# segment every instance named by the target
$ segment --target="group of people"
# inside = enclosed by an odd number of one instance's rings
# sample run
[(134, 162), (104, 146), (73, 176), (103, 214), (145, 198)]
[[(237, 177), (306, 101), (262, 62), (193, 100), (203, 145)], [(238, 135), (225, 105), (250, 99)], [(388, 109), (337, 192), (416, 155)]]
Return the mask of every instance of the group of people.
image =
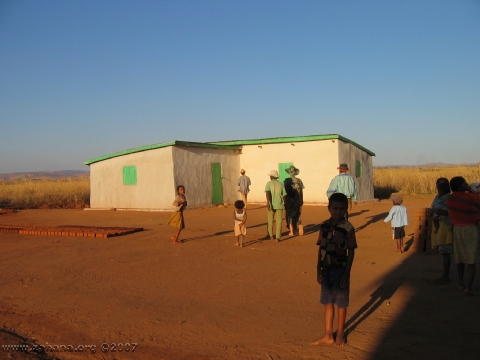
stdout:
[(304, 186), (302, 181), (296, 177), (300, 171), (293, 165), (286, 169), (289, 176), (285, 179), (283, 183), (278, 180), (279, 175), (277, 170), (272, 170), (268, 175), (270, 178), (265, 187), (265, 191), (268, 211), (267, 218), (267, 230), (268, 234), (266, 239), (274, 239), (273, 227), (274, 220), (276, 224), (275, 231), (275, 238), (278, 243), (281, 238), (281, 232), (283, 209), (285, 206), (285, 213), (286, 225), (289, 230), (289, 235), (303, 235), (303, 227), (300, 220), (303, 201), (303, 192)]
[(451, 255), (453, 254), (457, 269), (458, 281), (458, 288), (470, 297), (474, 295), (472, 287), (476, 269), (476, 259), (478, 255), (479, 248), (480, 198), (476, 186), (470, 186), (463, 177), (456, 176), (449, 181), (445, 178), (439, 178), (436, 182), (437, 194), (433, 201), (429, 210), (429, 214), (435, 225), (431, 236), (432, 248), (438, 248), (439, 253), (443, 256), (442, 276), (434, 282), (441, 284), (450, 283), (449, 275), (451, 263)]
[[(349, 302), (350, 274), (357, 245), (354, 226), (348, 221), (348, 211), (358, 196), (353, 178), (347, 174), (349, 169), (345, 163), (338, 167), (339, 173), (332, 181), (327, 191), (329, 218), (321, 223), (318, 238), (317, 282), (321, 285), (320, 303), (324, 305), (324, 334), (310, 345), (328, 344), (345, 345), (345, 321)], [(451, 258), (453, 252), (458, 274), (458, 288), (470, 297), (474, 295), (472, 287), (475, 271), (476, 256), (479, 249), (480, 199), (477, 189), (471, 189), (463, 177), (454, 177), (449, 181), (445, 178), (439, 178), (436, 183), (437, 193), (428, 212), (436, 227), (432, 234), (432, 248), (438, 248), (439, 253), (443, 255), (443, 271), (438, 283), (448, 283)], [(296, 234), (297, 229), (301, 224), (301, 210), (303, 203), (303, 183), (297, 176), (300, 170), (291, 165), (286, 171), (289, 176), (283, 183), (278, 180), (279, 176), (278, 171), (272, 170), (268, 175), (271, 180), (265, 186), (268, 214), (267, 239), (273, 239), (273, 222), (276, 221), (276, 240), (280, 241), (283, 209), (285, 206), (287, 226), (291, 235)], [(251, 183), (242, 168), (238, 184), (242, 199), (235, 202), (234, 219), (234, 230), (237, 237), (237, 246), (243, 247), (243, 239), (246, 234), (247, 206), (247, 197)], [(391, 221), (398, 252), (403, 252), (404, 227), (408, 224), (406, 208), (402, 205), (403, 199), (398, 195), (391, 198), (393, 206), (384, 222)], [(178, 185), (177, 195), (173, 203), (175, 210), (168, 223), (177, 229), (171, 240), (177, 243), (181, 231), (184, 227), (183, 212), (187, 204), (184, 186)], [(337, 308), (337, 319), (338, 323), (336, 337), (333, 336), (333, 323), (335, 312), (335, 304)]]
[[(283, 210), (285, 209), (286, 224), (290, 236), (303, 235), (303, 226), (301, 222), (301, 214), (303, 202), (303, 191), (305, 187), (301, 179), (297, 177), (300, 170), (293, 165), (285, 169), (288, 176), (283, 183), (279, 181), (279, 175), (277, 170), (273, 170), (268, 174), (270, 178), (265, 187), (267, 207), (267, 235), (264, 239), (280, 241), (281, 237)], [(234, 231), (237, 238), (237, 246), (243, 247), (243, 240), (246, 233), (246, 222), (247, 216), (246, 211), (248, 194), (250, 190), (251, 181), (242, 168), (237, 183), (239, 192), (242, 199), (235, 202), (234, 219)], [(348, 221), (348, 212), (352, 206), (352, 201), (358, 201), (358, 196), (354, 179), (348, 173), (349, 169), (347, 164), (341, 164), (338, 168), (340, 174), (333, 178), (327, 190), (327, 197), (330, 198), (333, 193), (343, 193), (347, 198), (347, 211), (345, 216)], [(175, 210), (168, 223), (177, 229), (172, 237), (173, 243), (180, 243), (179, 238), (181, 231), (185, 226), (183, 212), (187, 204), (184, 185), (178, 185), (177, 190), (177, 195), (173, 203)], [(275, 234), (273, 227), (275, 221)]]
[[(283, 213), (285, 207), (285, 213), (286, 223), (290, 235), (303, 235), (303, 227), (300, 219), (303, 202), (303, 192), (304, 186), (302, 181), (296, 177), (299, 173), (299, 169), (292, 165), (285, 170), (289, 176), (285, 179), (283, 183), (278, 180), (279, 175), (277, 170), (273, 170), (268, 174), (270, 181), (266, 184), (265, 189), (268, 213), (267, 218), (267, 230), (268, 234), (264, 239), (274, 239), (273, 228), (273, 223), (276, 223), (275, 235), (276, 241), (279, 242), (281, 238), (281, 232)], [(235, 202), (234, 219), (235, 223), (234, 230), (237, 241), (235, 245), (243, 247), (243, 239), (246, 234), (245, 224), (247, 216), (246, 217), (247, 198), (251, 181), (242, 168), (240, 177), (237, 183), (242, 199)]]
[[(267, 230), (268, 234), (265, 239), (274, 239), (273, 222), (276, 222), (275, 237), (278, 243), (281, 238), (281, 227), (283, 208), (285, 208), (285, 213), (286, 225), (289, 230), (289, 235), (303, 235), (303, 227), (301, 223), (301, 213), (303, 202), (303, 192), (304, 186), (302, 180), (297, 177), (300, 171), (299, 169), (292, 165), (285, 170), (289, 176), (284, 180), (283, 184), (278, 180), (279, 175), (277, 170), (272, 170), (269, 175), (271, 180), (266, 184), (265, 189), (268, 212), (267, 223)], [(348, 174), (349, 169), (347, 164), (342, 164), (337, 168), (340, 174), (333, 178), (327, 191), (327, 196), (329, 199), (333, 193), (343, 193), (347, 198), (347, 207), (346, 218), (348, 221), (348, 210), (351, 210), (352, 204), (352, 200), (357, 202), (358, 196), (354, 178)]]
[[(320, 303), (324, 305), (325, 334), (310, 345), (328, 344), (345, 345), (345, 334), (344, 329), (349, 297), (350, 273), (354, 258), (355, 249), (357, 245), (354, 226), (348, 221), (348, 212), (352, 205), (352, 199), (357, 201), (357, 192), (353, 178), (347, 174), (349, 170), (347, 164), (341, 164), (338, 169), (340, 173), (332, 181), (326, 194), (329, 200), (328, 207), (330, 218), (321, 224), (317, 242), (318, 247), (317, 280), (321, 287)], [(273, 239), (273, 222), (276, 221), (275, 237), (278, 243), (281, 237), (281, 229), (283, 210), (285, 206), (287, 228), (292, 236), (297, 233), (302, 234), (301, 220), (301, 210), (303, 203), (303, 182), (297, 177), (299, 170), (293, 165), (286, 169), (288, 176), (283, 183), (278, 180), (279, 175), (277, 170), (272, 170), (268, 175), (271, 180), (265, 186), (268, 214), (267, 239)], [(234, 231), (237, 238), (236, 246), (243, 247), (243, 239), (246, 234), (247, 206), (247, 197), (251, 183), (242, 168), (238, 184), (242, 199), (235, 202), (234, 219)], [(177, 190), (177, 195), (173, 203), (175, 210), (167, 224), (178, 229), (172, 237), (173, 243), (179, 243), (180, 232), (185, 227), (183, 212), (187, 204), (184, 185), (178, 185)], [(336, 339), (333, 334), (333, 322), (336, 304), (338, 323)]]
[[(458, 281), (458, 288), (463, 291), (469, 296), (473, 296), (472, 286), (476, 269), (476, 259), (479, 251), (480, 215), (480, 198), (478, 183), (468, 184), (462, 176), (453, 177), (450, 181), (446, 178), (438, 178), (436, 182), (437, 193), (428, 212), (428, 217), (432, 220), (433, 226), (431, 237), (432, 248), (437, 249), (443, 258), (442, 276), (433, 282), (440, 284), (445, 284), (451, 282), (449, 277), (452, 253), (457, 267)], [(393, 206), (388, 215), (384, 220), (386, 222), (390, 221), (397, 244), (397, 252), (403, 252), (403, 241), (405, 234), (404, 228), (408, 223), (407, 210), (402, 204), (403, 200), (401, 196), (397, 195), (391, 198)]]

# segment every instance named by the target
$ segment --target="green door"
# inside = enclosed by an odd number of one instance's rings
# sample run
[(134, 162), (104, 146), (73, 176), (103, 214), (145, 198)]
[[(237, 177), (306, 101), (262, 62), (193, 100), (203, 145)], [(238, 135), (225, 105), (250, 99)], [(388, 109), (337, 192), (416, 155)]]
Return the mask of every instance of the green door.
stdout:
[(211, 167), (212, 175), (212, 200), (213, 204), (217, 205), (219, 204), (223, 204), (223, 194), (222, 183), (221, 168), (221, 164), (217, 163), (212, 163)]
[(294, 164), (291, 162), (288, 163), (279, 163), (278, 169), (279, 173), (279, 181), (281, 181), (283, 183), (286, 178), (290, 176), (289, 175), (285, 170)]

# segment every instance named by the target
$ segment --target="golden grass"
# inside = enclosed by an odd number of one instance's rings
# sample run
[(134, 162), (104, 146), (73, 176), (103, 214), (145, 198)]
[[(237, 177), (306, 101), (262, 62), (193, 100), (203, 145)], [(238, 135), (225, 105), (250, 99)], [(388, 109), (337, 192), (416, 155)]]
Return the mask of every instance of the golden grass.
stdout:
[(425, 167), (401, 167), (397, 168), (389, 167), (374, 168), (373, 173), (374, 181), (375, 197), (388, 198), (392, 193), (415, 194), (436, 194), (436, 190), (435, 183), (438, 178), (444, 177), (450, 180), (452, 177), (461, 176), (465, 178), (468, 183), (480, 181), (480, 164), (468, 166), (467, 165), (449, 166)]
[(89, 204), (90, 190), (90, 181), (89, 177), (74, 177), (72, 178), (43, 178), (39, 179), (27, 178), (11, 180), (0, 180), (0, 208), (53, 208), (57, 207), (78, 208), (84, 207)]

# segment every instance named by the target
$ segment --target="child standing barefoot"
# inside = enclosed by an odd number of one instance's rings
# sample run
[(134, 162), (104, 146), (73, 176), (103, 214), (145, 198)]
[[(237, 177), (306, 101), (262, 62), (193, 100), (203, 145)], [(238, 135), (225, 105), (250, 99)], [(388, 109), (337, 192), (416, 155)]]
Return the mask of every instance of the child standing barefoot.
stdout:
[(390, 199), (393, 203), (393, 206), (388, 215), (384, 220), (385, 223), (391, 221), (392, 229), (394, 232), (394, 238), (397, 244), (397, 252), (403, 253), (403, 240), (405, 236), (405, 232), (404, 228), (408, 223), (407, 211), (405, 207), (401, 205), (403, 201), (402, 196), (396, 195), (398, 196), (394, 196)]
[(175, 206), (175, 211), (170, 218), (167, 224), (178, 229), (172, 237), (173, 243), (181, 243), (178, 239), (180, 235), (181, 230), (185, 228), (183, 213), (184, 208), (187, 206), (187, 201), (185, 195), (185, 188), (183, 185), (177, 186), (177, 195), (172, 205)]
[(237, 238), (237, 243), (234, 245), (238, 246), (243, 247), (243, 240), (246, 233), (246, 228), (245, 224), (247, 219), (247, 214), (244, 209), (245, 205), (244, 201), (239, 200), (235, 202), (234, 220), (235, 224), (234, 229), (235, 235)]
[[(354, 253), (357, 246), (354, 226), (345, 219), (348, 205), (348, 199), (343, 193), (335, 193), (330, 196), (328, 208), (331, 218), (322, 223), (317, 243), (319, 246), (317, 268), (317, 280), (321, 287), (320, 303), (324, 305), (324, 311), (325, 331), (323, 336), (310, 345), (331, 344), (338, 346), (345, 346), (345, 322), (349, 298), (350, 273), (354, 258)], [(338, 309), (338, 326), (336, 340), (333, 336), (333, 323), (335, 311), (335, 304)]]

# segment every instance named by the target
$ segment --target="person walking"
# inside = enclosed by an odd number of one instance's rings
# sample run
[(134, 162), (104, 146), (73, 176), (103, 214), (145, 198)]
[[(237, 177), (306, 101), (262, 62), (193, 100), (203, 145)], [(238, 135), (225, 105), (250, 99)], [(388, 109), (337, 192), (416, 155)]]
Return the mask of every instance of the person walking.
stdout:
[(296, 177), (301, 171), (293, 165), (285, 170), (290, 176), (284, 180), (284, 186), (287, 195), (284, 197), (284, 201), (286, 216), (286, 224), (290, 231), (289, 236), (297, 235), (297, 227), (298, 229), (298, 234), (303, 236), (303, 226), (300, 226), (301, 209), (303, 204), (303, 192), (304, 186), (302, 180)]
[(391, 225), (394, 235), (394, 240), (396, 240), (397, 248), (397, 253), (403, 253), (404, 248), (403, 243), (405, 235), (405, 228), (408, 224), (408, 218), (407, 211), (406, 207), (402, 205), (403, 199), (400, 195), (396, 195), (391, 198), (393, 205), (388, 215), (384, 220), (385, 223), (391, 221)]
[(286, 194), (284, 186), (278, 179), (278, 171), (272, 170), (269, 175), (271, 180), (266, 184), (265, 189), (267, 203), (268, 213), (268, 221), (267, 225), (268, 237), (271, 241), (273, 238), (273, 221), (277, 222), (276, 223), (276, 229), (275, 233), (276, 241), (279, 242), (281, 238), (281, 232), (283, 209), (283, 199)]
[(331, 195), (335, 193), (342, 193), (346, 196), (348, 200), (348, 204), (346, 216), (346, 220), (348, 220), (348, 212), (351, 211), (352, 205), (352, 199), (357, 202), (358, 196), (356, 186), (353, 177), (348, 174), (349, 170), (348, 165), (343, 162), (337, 169), (339, 170), (339, 174), (333, 178), (327, 191), (327, 196), (329, 199)]
[(249, 190), (250, 192), (249, 187), (251, 184), (250, 178), (249, 177), (245, 175), (245, 170), (241, 168), (240, 174), (241, 172), (241, 175), (238, 180), (237, 183), (241, 197), (245, 205), (244, 207), (246, 210), (247, 206), (247, 197)]

